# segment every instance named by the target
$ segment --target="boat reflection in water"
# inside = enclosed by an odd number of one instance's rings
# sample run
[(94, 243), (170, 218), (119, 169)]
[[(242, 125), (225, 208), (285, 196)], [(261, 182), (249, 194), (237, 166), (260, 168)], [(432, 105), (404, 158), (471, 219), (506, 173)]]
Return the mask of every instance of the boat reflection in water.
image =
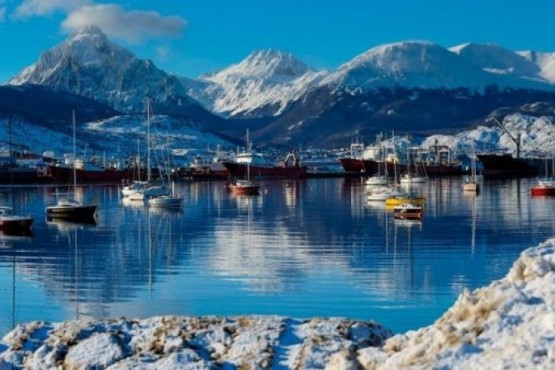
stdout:
[[(17, 309), (16, 323), (43, 320), (57, 322), (85, 315), (97, 318), (126, 316), (141, 317), (166, 314), (199, 315), (275, 314), (294, 317), (338, 316), (375, 320), (396, 331), (414, 329), (433, 322), (452, 305), (462, 290), (483, 286), (504, 275), (524, 248), (538, 244), (555, 234), (554, 198), (530, 197), (528, 190), (534, 179), (502, 181), (485, 179), (479, 197), (461, 191), (462, 178), (430, 179), (423, 191), (427, 198), (424, 222), (397, 221), (383, 203), (366, 203), (364, 183), (349, 183), (341, 179), (308, 179), (295, 182), (269, 181), (264, 185), (268, 190), (261, 196), (233, 196), (225, 192), (223, 182), (178, 183), (176, 190), (188, 200), (180, 212), (122, 205), (117, 187), (87, 187), (87, 194), (99, 204), (101, 211), (98, 224), (78, 224), (55, 220), (35, 219), (35, 237), (20, 243), (18, 239), (5, 242), (15, 247), (0, 248), (0, 291), (11, 292), (13, 263), (17, 266), (15, 305)], [(32, 213), (40, 214), (48, 197), (44, 188), (18, 188), (18, 202)], [(11, 329), (11, 301), (0, 303), (0, 334)]]

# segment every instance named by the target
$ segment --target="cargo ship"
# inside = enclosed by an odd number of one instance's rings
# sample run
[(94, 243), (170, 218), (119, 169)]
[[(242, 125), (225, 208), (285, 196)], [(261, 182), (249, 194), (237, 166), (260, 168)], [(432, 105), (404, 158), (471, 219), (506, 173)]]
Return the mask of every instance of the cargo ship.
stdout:
[[(384, 155), (379, 147), (364, 147), (359, 143), (351, 145), (351, 156), (338, 159), (346, 173), (350, 174), (357, 174), (363, 176), (369, 176), (379, 171), (379, 168), (386, 168), (388, 175), (393, 176), (395, 170), (399, 174), (408, 173), (408, 166), (406, 162), (400, 162), (395, 155)], [(411, 151), (412, 166), (416, 165), (421, 168), (423, 173), (428, 176), (460, 176), (467, 172), (464, 168), (461, 162), (452, 158), (451, 151), (445, 146), (435, 146), (429, 151), (423, 152), (419, 149)], [(414, 158), (421, 158), (415, 162)]]
[(489, 153), (487, 154), (477, 154), (478, 159), (482, 164), (482, 175), (486, 177), (506, 178), (515, 177), (531, 177), (541, 175), (545, 170), (545, 168), (552, 168), (553, 164), (553, 159), (549, 159), (537, 157), (526, 157), (516, 158), (509, 154), (499, 154)]

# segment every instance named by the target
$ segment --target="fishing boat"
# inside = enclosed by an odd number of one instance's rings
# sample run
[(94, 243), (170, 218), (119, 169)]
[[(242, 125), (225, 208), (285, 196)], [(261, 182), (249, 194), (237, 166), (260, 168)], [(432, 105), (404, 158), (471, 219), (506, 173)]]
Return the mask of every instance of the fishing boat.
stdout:
[[(75, 163), (73, 161), (73, 194), (68, 194), (70, 193), (61, 194), (56, 191), (56, 202), (47, 206), (46, 209), (47, 218), (51, 218), (71, 220), (79, 221), (87, 219), (93, 219), (95, 215), (97, 206), (93, 204), (85, 204), (75, 199), (77, 183)], [(75, 136), (75, 111), (72, 112), (73, 124), (73, 158), (75, 158), (76, 147)]]
[(288, 153), (284, 160), (277, 163), (271, 161), (259, 154), (247, 150), (247, 152), (237, 154), (233, 161), (223, 161), (222, 163), (232, 177), (237, 178), (245, 178), (248, 166), (250, 173), (258, 178), (273, 179), (297, 179), (306, 178), (308, 173), (308, 167), (300, 164), (295, 152)]
[[(246, 173), (244, 179), (233, 179), (227, 186), (230, 192), (235, 195), (259, 195), (260, 184), (258, 182), (251, 180), (251, 166), (249, 160), (246, 163)], [(249, 132), (248, 129), (246, 134), (247, 150), (247, 154), (250, 154), (250, 147), (251, 145), (249, 141)]]
[(420, 220), (423, 215), (423, 209), (421, 206), (410, 203), (403, 203), (398, 205), (393, 208), (394, 214), (394, 219), (407, 220)]

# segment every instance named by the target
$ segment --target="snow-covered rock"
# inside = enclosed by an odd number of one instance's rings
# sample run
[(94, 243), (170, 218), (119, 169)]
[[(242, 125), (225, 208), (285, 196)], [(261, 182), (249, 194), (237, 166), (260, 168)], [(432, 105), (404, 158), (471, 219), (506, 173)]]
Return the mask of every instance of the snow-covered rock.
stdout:
[(392, 333), (376, 324), (336, 318), (324, 319), (296, 320), (280, 317), (265, 317), (249, 316), (232, 318), (214, 317), (188, 317), (162, 316), (139, 320), (71, 321), (54, 324), (35, 322), (18, 326), (3, 338), (0, 347), (0, 368), (53, 368), (60, 367), (73, 369), (84, 368), (98, 368), (127, 369), (131, 368), (178, 369), (244, 368), (249, 369), (278, 368), (323, 369), (332, 354), (345, 348), (359, 349), (381, 345)]
[(483, 288), (461, 294), (456, 303), (439, 319), (431, 326), (392, 337), (380, 348), (366, 348), (358, 351), (358, 361), (364, 369), (398, 369), (402, 368), (421, 369), (506, 369), (510, 368), (529, 369), (550, 369), (555, 367), (555, 239), (551, 239), (541, 245), (524, 251), (515, 263), (506, 277)]

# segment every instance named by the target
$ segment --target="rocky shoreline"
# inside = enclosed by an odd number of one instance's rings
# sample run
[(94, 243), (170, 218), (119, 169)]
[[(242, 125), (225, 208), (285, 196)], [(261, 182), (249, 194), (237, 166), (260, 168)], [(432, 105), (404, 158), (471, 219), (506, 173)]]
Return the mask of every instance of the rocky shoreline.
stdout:
[(432, 325), (418, 330), (396, 335), (379, 324), (342, 318), (315, 318), (303, 320), (277, 316), (203, 317), (164, 316), (143, 319), (83, 320), (58, 323), (34, 322), (19, 325), (0, 340), (0, 368), (67, 369), (101, 368), (120, 369), (142, 368), (147, 369), (403, 369), (546, 368), (555, 368), (555, 239), (550, 239), (541, 245), (525, 250), (505, 277), (473, 292), (465, 291), (451, 308)]

